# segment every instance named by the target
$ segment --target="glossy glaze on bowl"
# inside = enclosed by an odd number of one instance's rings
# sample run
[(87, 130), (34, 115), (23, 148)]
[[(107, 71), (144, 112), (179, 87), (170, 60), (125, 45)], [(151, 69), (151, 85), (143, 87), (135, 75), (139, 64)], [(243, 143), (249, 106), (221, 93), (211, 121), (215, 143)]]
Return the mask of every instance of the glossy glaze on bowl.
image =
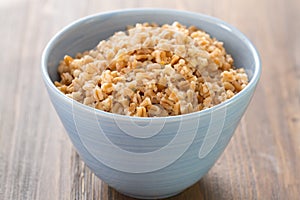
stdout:
[[(160, 198), (174, 195), (198, 181), (214, 164), (226, 147), (249, 103), (259, 79), (261, 69), (259, 57), (254, 47), (245, 36), (236, 29), (226, 23), (211, 17), (195, 13), (172, 10), (152, 9), (136, 9), (104, 13), (87, 17), (73, 23), (57, 34), (49, 43), (45, 49), (42, 60), (42, 75), (52, 102), (79, 155), (98, 177), (119, 191), (128, 195), (141, 198)], [(127, 25), (133, 25), (140, 22), (154, 22), (160, 24), (170, 23), (177, 21), (187, 26), (194, 25), (202, 29), (223, 42), (228, 53), (232, 55), (235, 61), (235, 66), (245, 68), (250, 80), (246, 88), (229, 100), (211, 108), (203, 111), (177, 116), (153, 118), (145, 118), (122, 116), (97, 110), (81, 104), (65, 96), (54, 86), (53, 81), (58, 79), (57, 72), (57, 65), (65, 54), (74, 55), (78, 52), (94, 48), (100, 40), (106, 39), (116, 31), (125, 30)]]

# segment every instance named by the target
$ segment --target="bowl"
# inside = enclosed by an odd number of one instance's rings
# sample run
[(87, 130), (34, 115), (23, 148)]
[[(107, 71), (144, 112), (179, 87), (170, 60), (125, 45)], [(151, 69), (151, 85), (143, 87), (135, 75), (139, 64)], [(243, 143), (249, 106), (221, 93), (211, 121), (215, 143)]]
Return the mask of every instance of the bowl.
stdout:
[[(247, 37), (234, 27), (216, 18), (197, 13), (165, 9), (128, 9), (97, 14), (80, 19), (69, 25), (55, 35), (47, 45), (43, 53), (41, 65), (42, 76), (52, 103), (80, 157), (93, 172), (97, 176), (106, 183), (120, 192), (132, 197), (148, 199), (164, 198), (177, 194), (198, 181), (206, 174), (220, 156), (229, 142), (253, 95), (261, 73), (261, 65), (258, 53)], [(66, 96), (57, 89), (53, 82), (59, 79), (57, 72), (57, 66), (65, 54), (73, 56), (77, 53), (94, 48), (100, 40), (106, 39), (117, 31), (126, 30), (127, 25), (132, 25), (143, 22), (154, 22), (160, 24), (170, 23), (177, 21), (187, 26), (193, 25), (207, 32), (212, 36), (224, 42), (224, 46), (228, 53), (232, 55), (235, 61), (235, 67), (244, 67), (250, 81), (244, 89), (232, 98), (211, 108), (188, 114), (166, 117), (144, 118), (119, 115), (97, 110), (77, 102)]]

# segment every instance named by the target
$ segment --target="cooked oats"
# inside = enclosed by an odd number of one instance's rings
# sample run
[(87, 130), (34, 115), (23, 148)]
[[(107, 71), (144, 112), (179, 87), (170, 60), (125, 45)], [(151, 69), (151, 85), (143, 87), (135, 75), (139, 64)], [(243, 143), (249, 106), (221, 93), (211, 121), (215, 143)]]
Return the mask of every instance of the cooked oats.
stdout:
[(248, 77), (243, 68), (235, 69), (231, 55), (227, 54), (222, 43), (194, 26), (186, 27), (175, 21), (172, 25), (165, 24), (161, 26), (154, 24), (144, 23), (129, 27), (126, 32), (122, 31), (116, 33), (108, 39), (102, 41), (92, 50), (79, 53), (73, 58), (67, 54), (58, 66), (58, 72), (61, 78), (60, 82), (55, 82), (55, 86), (62, 92), (75, 100), (92, 107), (109, 112), (125, 115), (144, 117), (158, 117), (185, 114), (209, 108), (231, 98), (248, 84)]

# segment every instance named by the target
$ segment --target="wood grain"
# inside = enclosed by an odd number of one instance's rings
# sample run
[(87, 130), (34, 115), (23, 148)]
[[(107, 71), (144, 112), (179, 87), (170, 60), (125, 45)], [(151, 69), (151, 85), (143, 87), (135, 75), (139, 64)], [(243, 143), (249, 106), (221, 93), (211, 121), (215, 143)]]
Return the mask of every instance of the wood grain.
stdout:
[(207, 175), (197, 183), (169, 200), (197, 199), (299, 199), (300, 193), (300, 41), (299, 33), (300, 27), (300, 0), (253, 0), (249, 1), (231, 0), (218, 1), (214, 0), (183, 0), (167, 1), (157, 0), (147, 1), (133, 0), (129, 1), (117, 0), (104, 1), (94, 0), (78, 1), (64, 0), (0, 0), (0, 43), (1, 48), (0, 61), (0, 200), (34, 199), (52, 200), (57, 199), (68, 199), (85, 200), (89, 199), (114, 200), (127, 200), (132, 199), (119, 193), (105, 184), (88, 169), (76, 153), (51, 104), (41, 79), (41, 73), (39, 68), (42, 51), (49, 39), (60, 29), (74, 20), (93, 13), (111, 10), (138, 7), (152, 7), (169, 8), (199, 12), (220, 18), (234, 25), (250, 38), (260, 52), (263, 65), (262, 77), (252, 101), (235, 134), (224, 153)]

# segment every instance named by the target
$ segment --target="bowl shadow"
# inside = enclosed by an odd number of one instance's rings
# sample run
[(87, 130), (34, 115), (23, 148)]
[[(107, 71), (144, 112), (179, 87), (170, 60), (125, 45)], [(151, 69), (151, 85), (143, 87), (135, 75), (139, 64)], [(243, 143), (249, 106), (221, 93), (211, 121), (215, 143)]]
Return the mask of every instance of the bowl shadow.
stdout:
[[(89, 168), (80, 158), (76, 151), (73, 150), (71, 161), (71, 166), (72, 176), (71, 181), (72, 185), (71, 194), (71, 199), (80, 199), (80, 197), (85, 196), (83, 199), (91, 199), (114, 200), (140, 200), (135, 198), (127, 196), (119, 192), (113, 188), (109, 186), (95, 175)], [(204, 177), (193, 185), (186, 189), (180, 193), (172, 197), (159, 200), (200, 200), (207, 199), (214, 200), (233, 199), (234, 197), (230, 188), (232, 186), (228, 176), (223, 175), (220, 173), (213, 167)], [(218, 165), (219, 161), (215, 164)]]
[[(208, 199), (212, 200), (216, 199), (217, 200), (227, 199), (232, 195), (230, 195), (228, 190), (226, 190), (224, 184), (218, 184), (220, 183), (224, 183), (221, 176), (216, 179), (214, 175), (207, 174), (199, 181), (193, 185), (186, 189), (180, 193), (172, 197), (161, 199), (156, 199), (159, 200), (187, 200), (185, 199), (192, 200), (203, 200)], [(108, 188), (108, 199), (117, 200), (141, 200), (135, 198), (129, 197), (117, 191), (113, 188), (109, 186), (105, 186)]]

